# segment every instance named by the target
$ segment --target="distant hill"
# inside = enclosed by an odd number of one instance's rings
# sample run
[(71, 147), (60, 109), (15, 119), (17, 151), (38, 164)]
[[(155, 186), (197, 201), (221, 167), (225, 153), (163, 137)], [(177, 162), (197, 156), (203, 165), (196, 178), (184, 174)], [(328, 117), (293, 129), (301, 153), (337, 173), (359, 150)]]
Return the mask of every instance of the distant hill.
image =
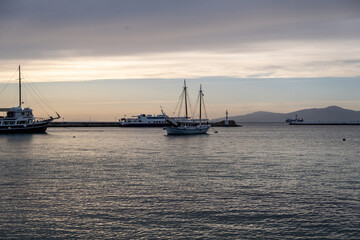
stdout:
[[(360, 121), (360, 111), (349, 110), (336, 106), (331, 106), (324, 108), (318, 108), (306, 109), (293, 112), (289, 113), (276, 113), (260, 111), (245, 115), (232, 116), (228, 118), (237, 122), (284, 122), (288, 118), (295, 118), (296, 114), (301, 120), (301, 117), (305, 121), (322, 121), (326, 122), (333, 121)], [(216, 120), (221, 120), (225, 118), (223, 118)]]

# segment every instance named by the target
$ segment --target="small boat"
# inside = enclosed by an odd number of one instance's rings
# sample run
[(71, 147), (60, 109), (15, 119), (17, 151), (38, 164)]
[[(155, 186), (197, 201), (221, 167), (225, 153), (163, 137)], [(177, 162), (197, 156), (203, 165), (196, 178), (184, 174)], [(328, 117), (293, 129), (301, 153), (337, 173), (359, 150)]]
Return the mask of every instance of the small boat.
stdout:
[(187, 135), (202, 134), (206, 134), (211, 126), (209, 124), (207, 119), (202, 119), (202, 107), (204, 106), (202, 86), (200, 84), (199, 99), (199, 119), (193, 119), (188, 116), (188, 98), (186, 82), (184, 79), (184, 84), (183, 91), (181, 95), (181, 99), (185, 101), (185, 117), (177, 118), (166, 118), (166, 120), (171, 125), (165, 128), (168, 135)]
[(290, 118), (286, 119), (287, 120), (284, 122), (290, 123), (288, 124), (303, 122), (303, 119), (298, 118), (296, 114), (295, 116), (295, 119)]
[(132, 118), (121, 118), (119, 121), (120, 127), (163, 127), (171, 125), (165, 120), (168, 116), (164, 113), (162, 109), (161, 110), (162, 114), (157, 115), (153, 115), (149, 114), (150, 115), (141, 114), (136, 116), (132, 116)]
[(19, 68), (19, 106), (15, 107), (7, 108), (0, 108), (0, 112), (6, 113), (2, 116), (0, 116), (0, 134), (19, 133), (45, 133), (49, 123), (56, 119), (60, 119), (60, 115), (56, 112), (57, 116), (55, 118), (50, 115), (48, 119), (40, 118), (35, 118), (32, 112), (32, 109), (28, 108), (29, 107), (22, 108), (21, 81), (21, 76), (20, 65)]

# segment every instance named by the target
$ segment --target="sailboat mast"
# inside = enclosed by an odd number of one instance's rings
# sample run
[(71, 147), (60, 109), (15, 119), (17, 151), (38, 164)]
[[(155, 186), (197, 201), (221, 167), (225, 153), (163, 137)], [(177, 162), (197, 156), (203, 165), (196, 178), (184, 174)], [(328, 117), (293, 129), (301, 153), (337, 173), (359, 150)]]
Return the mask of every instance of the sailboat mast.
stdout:
[(21, 93), (21, 73), (20, 64), (19, 67), (19, 104), (20, 108), (22, 104)]
[(184, 87), (185, 101), (185, 114), (186, 118), (188, 118), (188, 114), (187, 99), (187, 93), (186, 80), (184, 80)]
[(201, 124), (202, 110), (202, 86), (200, 83), (200, 90), (199, 94), (200, 100), (199, 99), (200, 105), (199, 111), (200, 109), (199, 113), (200, 121), (200, 126)]

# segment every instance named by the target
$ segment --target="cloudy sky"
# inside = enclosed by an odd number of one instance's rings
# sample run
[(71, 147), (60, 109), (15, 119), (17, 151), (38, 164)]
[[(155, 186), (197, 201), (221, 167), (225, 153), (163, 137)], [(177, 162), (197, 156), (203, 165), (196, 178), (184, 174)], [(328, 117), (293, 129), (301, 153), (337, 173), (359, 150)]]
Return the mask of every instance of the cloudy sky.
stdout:
[[(24, 72), (34, 82), (42, 82), (39, 87), (48, 90), (43, 94), (69, 119), (83, 119), (88, 114), (99, 120), (112, 119), (122, 114), (135, 114), (148, 111), (158, 112), (159, 105), (165, 105), (170, 113), (181, 91), (182, 79), (186, 78), (193, 90), (194, 99), (200, 81), (208, 92), (208, 101), (213, 107), (213, 117), (221, 116), (227, 107), (234, 116), (259, 110), (285, 112), (308, 107), (323, 107), (334, 105), (360, 110), (360, 98), (353, 89), (359, 89), (360, 73), (360, 1), (306, 0), (251, 0), (247, 1), (237, 0), (129, 0), (125, 1), (65, 0), (58, 1), (38, 0), (0, 0), (0, 83), (7, 83), (16, 70), (17, 65), (21, 64)], [(102, 109), (101, 114), (87, 113), (96, 105), (96, 109)], [(92, 89), (94, 84), (102, 87)], [(1, 95), (0, 101), (6, 102)], [(57, 88), (52, 91), (50, 86)], [(97, 89), (104, 91), (100, 94)]]

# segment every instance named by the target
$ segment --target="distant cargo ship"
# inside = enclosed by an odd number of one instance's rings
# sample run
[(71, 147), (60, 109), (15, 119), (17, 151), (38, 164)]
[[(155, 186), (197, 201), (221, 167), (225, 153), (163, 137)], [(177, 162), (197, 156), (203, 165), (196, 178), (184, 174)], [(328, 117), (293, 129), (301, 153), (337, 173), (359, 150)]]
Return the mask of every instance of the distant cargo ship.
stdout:
[(300, 123), (304, 121), (304, 120), (297, 117), (297, 116), (296, 114), (295, 119), (291, 119), (291, 118), (286, 119), (285, 123), (286, 122), (290, 124), (295, 123)]

